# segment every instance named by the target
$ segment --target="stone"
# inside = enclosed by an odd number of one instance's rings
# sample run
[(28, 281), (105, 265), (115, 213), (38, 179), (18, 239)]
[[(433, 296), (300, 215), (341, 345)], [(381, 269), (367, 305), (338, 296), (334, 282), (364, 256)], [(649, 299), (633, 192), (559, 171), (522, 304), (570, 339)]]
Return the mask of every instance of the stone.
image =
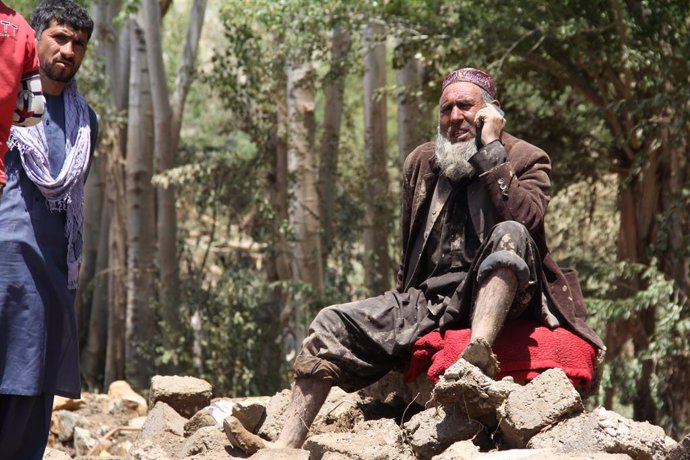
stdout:
[(690, 460), (690, 434), (689, 434), (670, 450), (668, 455), (667, 460)]
[(183, 458), (191, 456), (205, 455), (211, 452), (223, 452), (225, 455), (225, 447), (230, 445), (222, 429), (214, 425), (210, 426), (201, 427), (197, 430), (185, 441), (180, 450), (179, 457)]
[(317, 435), (308, 438), (302, 448), (308, 450), (314, 458), (322, 458), (328, 453), (334, 452), (354, 460), (403, 460), (415, 458), (411, 452), (407, 451), (402, 441), (402, 432), (393, 419), (379, 419), (381, 420), (366, 421), (356, 424), (352, 433), (333, 433)]
[(203, 427), (216, 426), (216, 421), (207, 410), (206, 408), (200, 410), (190, 419), (185, 423), (184, 428), (184, 436), (188, 437), (195, 433), (198, 430)]
[(74, 444), (75, 450), (77, 455), (88, 455), (91, 450), (99, 444), (98, 440), (89, 430), (79, 427), (75, 427), (74, 432)]
[(266, 406), (266, 417), (258, 432), (259, 436), (270, 441), (277, 439), (284, 424), (285, 418), (285, 411), (289, 403), (291, 392), (288, 388), (277, 393), (270, 398)]
[(55, 411), (65, 410), (72, 411), (78, 410), (86, 404), (86, 401), (82, 399), (73, 399), (55, 395), (53, 402), (52, 410)]
[(179, 414), (171, 407), (167, 404), (159, 401), (155, 405), (149, 414), (142, 428), (142, 437), (145, 439), (151, 439), (166, 431), (180, 437), (184, 435), (184, 427), (187, 420)]
[(510, 380), (495, 381), (484, 374), (480, 369), (464, 360), (460, 359), (448, 368), (435, 386), (432, 395), (432, 401), (437, 404), (460, 404), (464, 411), (472, 418), (495, 418), (496, 411), (512, 392), (523, 387)]
[[(262, 449), (248, 458), (251, 460), (310, 460), (310, 453), (307, 451), (302, 449), (284, 448), (270, 448), (268, 449)], [(324, 460), (326, 456), (321, 459)]]
[(141, 416), (147, 415), (148, 407), (145, 398), (134, 391), (126, 381), (118, 380), (110, 384), (108, 391), (108, 413), (113, 414), (129, 414)]
[(160, 401), (164, 402), (169, 405), (185, 418), (190, 418), (201, 409), (209, 405), (212, 397), (212, 386), (204, 380), (193, 377), (185, 376), (158, 376), (153, 377), (151, 381), (150, 396), (150, 405), (153, 406)]
[(163, 444), (170, 446), (170, 434), (168, 433), (160, 436), (156, 440), (150, 439), (145, 439), (138, 443), (130, 450), (124, 460), (175, 460), (175, 455), (170, 451), (173, 450), (164, 448)]
[(67, 453), (51, 447), (47, 447), (45, 451), (44, 450), (43, 460), (71, 460), (71, 457)]
[(529, 440), (543, 429), (565, 418), (570, 415), (582, 412), (584, 409), (580, 395), (572, 385), (564, 372), (560, 369), (549, 369), (534, 379), (525, 386), (512, 391), (498, 410), (500, 427), (507, 445), (514, 448), (524, 448)]
[(457, 441), (441, 453), (432, 457), (432, 460), (469, 460), (477, 458), (480, 454), (479, 447), (469, 440)]
[(236, 399), (232, 401), (232, 415), (236, 417), (242, 424), (245, 428), (253, 433), (256, 433), (266, 418), (266, 407), (270, 400), (270, 398), (262, 397), (253, 397), (249, 398)]
[(56, 413), (57, 423), (57, 433), (59, 441), (64, 442), (72, 440), (73, 438), (75, 427), (85, 427), (88, 423), (86, 418), (73, 412), (65, 410), (61, 410)]
[(459, 441), (471, 439), (481, 431), (483, 427), (479, 422), (471, 419), (456, 405), (427, 409), (413, 416), (403, 427), (406, 434), (406, 439), (417, 457), (422, 458), (429, 458), (442, 452), (454, 443)]
[(598, 452), (626, 454), (636, 460), (663, 460), (673, 448), (673, 443), (669, 441), (661, 427), (652, 425), (647, 422), (638, 422), (625, 418), (620, 415), (602, 408), (599, 408), (590, 413), (584, 413), (562, 421), (552, 427), (537, 434), (528, 442), (527, 447), (532, 448), (553, 448), (560, 452)]

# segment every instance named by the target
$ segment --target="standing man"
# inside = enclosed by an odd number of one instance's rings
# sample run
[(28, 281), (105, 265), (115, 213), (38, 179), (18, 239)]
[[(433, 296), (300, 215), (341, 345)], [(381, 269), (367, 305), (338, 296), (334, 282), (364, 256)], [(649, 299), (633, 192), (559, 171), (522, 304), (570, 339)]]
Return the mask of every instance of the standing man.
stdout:
[(46, 445), (54, 395), (76, 398), (80, 397), (79, 353), (74, 305), (82, 247), (84, 183), (98, 134), (98, 120), (79, 92), (74, 78), (84, 57), (93, 28), (93, 22), (83, 7), (69, 0), (43, 0), (30, 18), (36, 33), (41, 82), (47, 107), (42, 123), (30, 128), (13, 128), (6, 157), (8, 180), (0, 204), (0, 449), (3, 459), (41, 459)]
[(494, 78), (479, 69), (465, 68), (448, 73), (441, 86), (438, 139), (417, 147), (405, 161), (402, 182), (402, 257), (396, 289), (377, 297), (325, 308), (316, 316), (294, 364), (295, 381), (284, 427), (274, 445), (245, 430), (236, 418), (226, 419), (224, 428), (232, 444), (250, 452), (265, 446), (301, 447), (313, 421), (333, 385), (352, 392), (377, 381), (391, 370), (404, 370), (410, 359), (412, 346), (418, 338), (434, 330), (471, 328), (471, 339), (461, 357), (494, 378), (500, 366), (490, 348), (504, 323), (520, 317), (532, 318), (551, 328), (565, 327), (602, 350), (604, 346), (597, 334), (585, 323), (586, 311), (579, 285), (573, 271), (561, 270), (552, 258), (545, 243), (544, 216), (549, 199), (551, 162), (544, 151), (503, 131), (505, 121), (499, 106)]
[(0, 122), (0, 195), (6, 182), (4, 159), (11, 126), (32, 126), (40, 122), (44, 109), (44, 99), (42, 95), (38, 70), (39, 64), (36, 48), (34, 32), (22, 16), (0, 1), (0, 64)]

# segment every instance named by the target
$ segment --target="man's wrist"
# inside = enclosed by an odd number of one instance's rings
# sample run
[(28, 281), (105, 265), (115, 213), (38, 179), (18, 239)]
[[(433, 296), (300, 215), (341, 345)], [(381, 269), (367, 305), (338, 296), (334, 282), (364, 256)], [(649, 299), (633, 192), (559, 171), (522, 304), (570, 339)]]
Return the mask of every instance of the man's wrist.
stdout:
[(503, 145), (498, 138), (492, 142), (482, 147), (468, 160), (473, 167), (481, 174), (505, 162), (507, 158), (507, 154)]

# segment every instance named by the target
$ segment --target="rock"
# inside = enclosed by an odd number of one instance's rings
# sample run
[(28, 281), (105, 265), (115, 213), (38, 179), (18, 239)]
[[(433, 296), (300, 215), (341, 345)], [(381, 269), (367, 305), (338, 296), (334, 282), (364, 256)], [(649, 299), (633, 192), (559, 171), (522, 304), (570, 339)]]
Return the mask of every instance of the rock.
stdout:
[(91, 450), (99, 444), (99, 442), (90, 431), (79, 427), (75, 427), (74, 432), (74, 444), (75, 450), (77, 455), (88, 455)]
[(108, 452), (114, 456), (121, 457), (126, 456), (133, 446), (133, 442), (125, 438), (125, 440), (111, 444), (107, 449)]
[(432, 457), (432, 460), (468, 460), (477, 458), (479, 455), (479, 447), (469, 440), (464, 440), (455, 443), (438, 455)]
[(56, 413), (57, 421), (57, 433), (59, 441), (64, 442), (74, 439), (73, 438), (75, 427), (82, 427), (86, 426), (88, 422), (86, 418), (71, 411), (63, 410)]
[(133, 428), (142, 428), (144, 424), (146, 421), (147, 417), (143, 416), (138, 416), (140, 417), (136, 417), (129, 419), (126, 426)]
[(185, 376), (154, 376), (151, 381), (150, 396), (150, 405), (153, 406), (160, 401), (164, 402), (169, 405), (181, 415), (187, 418), (191, 417), (197, 412), (210, 404), (212, 395), (212, 386), (204, 380), (193, 377)]
[[(248, 458), (251, 460), (309, 460), (310, 456), (309, 452), (303, 449), (283, 448), (277, 448), (275, 449), (262, 449)], [(324, 460), (326, 456), (321, 459)]]
[(274, 440), (278, 437), (283, 426), (285, 417), (285, 411), (289, 403), (291, 391), (289, 389), (285, 389), (271, 397), (266, 407), (266, 417), (264, 422), (260, 428), (258, 434), (265, 439)]
[(690, 434), (689, 434), (670, 450), (668, 455), (667, 460), (690, 460)]
[(536, 435), (528, 442), (527, 447), (532, 448), (553, 448), (560, 452), (599, 452), (627, 454), (635, 460), (661, 460), (666, 458), (668, 452), (673, 448), (672, 443), (668, 442), (663, 429), (645, 422), (637, 422), (623, 417), (613, 412), (600, 408), (592, 412), (579, 415), (560, 422), (551, 428)]
[(179, 414), (171, 407), (167, 404), (159, 401), (155, 405), (149, 414), (142, 428), (142, 437), (145, 439), (151, 439), (165, 432), (171, 433), (177, 436), (184, 436), (184, 427), (187, 420)]
[(62, 397), (57, 395), (54, 397), (52, 409), (54, 412), (62, 410), (74, 411), (79, 409), (85, 405), (86, 401), (82, 399), (74, 399)]
[[(175, 446), (175, 441), (182, 438), (173, 439), (171, 433), (164, 433), (158, 436), (156, 440), (150, 439), (145, 439), (131, 448), (124, 460), (175, 460), (176, 456), (172, 453), (179, 447), (179, 443)], [(167, 450), (164, 446), (168, 446)]]
[(71, 460), (71, 457), (66, 453), (56, 449), (49, 447), (44, 451), (43, 460)]
[(521, 448), (525, 447), (530, 438), (546, 427), (566, 418), (570, 414), (582, 412), (584, 408), (580, 396), (561, 369), (549, 369), (537, 377), (525, 386), (512, 391), (498, 410), (500, 427), (507, 443), (510, 447)]
[(495, 417), (496, 410), (512, 392), (523, 387), (509, 380), (495, 381), (484, 374), (475, 366), (461, 359), (448, 368), (434, 388), (432, 395), (432, 401), (439, 404), (459, 404), (471, 418)]
[(232, 415), (236, 417), (242, 424), (245, 428), (253, 433), (257, 432), (259, 428), (266, 418), (266, 408), (271, 398), (261, 397), (252, 397), (248, 398), (236, 399), (232, 401)]
[(131, 414), (141, 416), (146, 415), (148, 408), (145, 398), (134, 391), (126, 381), (115, 381), (109, 386), (108, 393), (108, 413), (113, 414)]
[(194, 416), (185, 423), (184, 428), (184, 436), (189, 437), (198, 430), (203, 427), (216, 426), (216, 420), (209, 413), (205, 407), (197, 412)]
[(334, 433), (317, 435), (308, 438), (304, 444), (303, 449), (308, 450), (314, 458), (323, 458), (327, 453), (334, 452), (354, 460), (394, 460), (411, 459), (415, 458), (410, 452), (406, 452), (402, 443), (402, 432), (394, 420), (388, 419), (361, 422), (356, 425), (352, 433)]
[(425, 410), (414, 416), (404, 425), (404, 429), (407, 434), (406, 439), (411, 446), (416, 456), (420, 458), (429, 458), (442, 452), (455, 442), (472, 438), (482, 430), (482, 425), (476, 421), (469, 419), (465, 413), (457, 406), (445, 406), (447, 407), (432, 408)]
[(214, 452), (222, 452), (227, 457), (225, 450), (226, 446), (231, 447), (222, 429), (214, 425), (210, 426), (201, 427), (192, 434), (184, 443), (181, 448), (178, 457), (183, 458), (190, 456), (207, 455)]

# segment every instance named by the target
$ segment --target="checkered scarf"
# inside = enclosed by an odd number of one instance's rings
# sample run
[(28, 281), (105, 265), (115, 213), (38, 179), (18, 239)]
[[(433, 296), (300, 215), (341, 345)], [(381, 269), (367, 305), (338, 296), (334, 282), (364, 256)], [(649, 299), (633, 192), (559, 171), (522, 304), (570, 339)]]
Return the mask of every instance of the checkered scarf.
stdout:
[(65, 211), (67, 215), (65, 227), (67, 242), (68, 289), (77, 289), (82, 252), (84, 181), (88, 167), (91, 144), (91, 132), (88, 106), (78, 90), (76, 82), (73, 78), (67, 85), (64, 92), (66, 144), (65, 149), (66, 155), (64, 163), (57, 177), (53, 178), (50, 171), (49, 150), (43, 122), (32, 127), (24, 128), (12, 127), (8, 145), (10, 149), (16, 148), (19, 152), (23, 167), (30, 180), (34, 183), (44, 196), (51, 211)]

